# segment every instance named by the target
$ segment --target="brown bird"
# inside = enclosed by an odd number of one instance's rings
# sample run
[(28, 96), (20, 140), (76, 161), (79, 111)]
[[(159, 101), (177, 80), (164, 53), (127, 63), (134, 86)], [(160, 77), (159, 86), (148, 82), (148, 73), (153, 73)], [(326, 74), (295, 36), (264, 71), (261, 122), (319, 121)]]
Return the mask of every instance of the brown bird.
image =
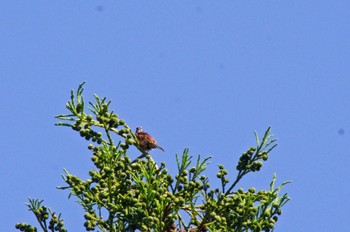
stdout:
[(138, 126), (136, 129), (136, 130), (135, 134), (138, 140), (140, 148), (146, 151), (148, 151), (152, 149), (157, 148), (163, 151), (164, 153), (164, 149), (158, 145), (157, 144), (156, 140), (150, 135), (147, 133), (143, 131), (141, 126)]

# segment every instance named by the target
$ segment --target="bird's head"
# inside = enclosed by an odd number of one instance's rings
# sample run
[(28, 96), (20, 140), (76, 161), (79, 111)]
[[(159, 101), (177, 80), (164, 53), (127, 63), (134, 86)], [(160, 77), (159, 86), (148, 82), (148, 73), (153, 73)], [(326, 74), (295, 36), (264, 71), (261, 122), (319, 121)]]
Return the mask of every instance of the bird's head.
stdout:
[(139, 125), (136, 129), (136, 133), (144, 132), (143, 131), (141, 125), (140, 127)]

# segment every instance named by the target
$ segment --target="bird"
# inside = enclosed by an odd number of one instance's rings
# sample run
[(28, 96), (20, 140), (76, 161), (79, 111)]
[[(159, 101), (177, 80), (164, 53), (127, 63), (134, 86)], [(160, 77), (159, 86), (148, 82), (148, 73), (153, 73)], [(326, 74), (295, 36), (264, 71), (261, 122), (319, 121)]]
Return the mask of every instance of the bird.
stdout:
[(139, 143), (140, 148), (146, 151), (148, 151), (152, 149), (157, 148), (163, 151), (164, 153), (164, 149), (158, 145), (157, 144), (156, 140), (150, 135), (148, 133), (144, 132), (141, 126), (137, 126), (135, 134), (137, 139)]

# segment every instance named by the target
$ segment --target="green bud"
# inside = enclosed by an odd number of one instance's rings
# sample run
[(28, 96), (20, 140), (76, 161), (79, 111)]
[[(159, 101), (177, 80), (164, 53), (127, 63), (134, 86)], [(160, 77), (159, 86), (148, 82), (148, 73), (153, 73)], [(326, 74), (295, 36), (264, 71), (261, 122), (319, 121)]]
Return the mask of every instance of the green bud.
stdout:
[(102, 108), (105, 112), (106, 111), (108, 110), (108, 104), (107, 103), (103, 103)]
[(190, 181), (189, 184), (190, 187), (195, 188), (196, 186), (195, 182), (194, 181)]
[(57, 226), (61, 228), (65, 225), (64, 224), (63, 221), (60, 221)]
[(86, 118), (87, 121), (91, 121), (93, 118), (93, 116), (91, 115), (87, 115)]
[(269, 221), (269, 223), (275, 224), (275, 220), (272, 218), (270, 218)]
[(93, 163), (97, 163), (98, 161), (98, 157), (94, 155), (91, 157), (91, 159)]
[(140, 164), (138, 163), (134, 163), (130, 164), (130, 167), (134, 170), (138, 170), (140, 168)]
[(167, 180), (170, 184), (174, 182), (174, 181), (171, 175), (168, 175), (167, 178)]
[(254, 152), (256, 149), (255, 147), (251, 147), (249, 150)]
[(129, 148), (129, 145), (124, 143), (122, 143), (121, 142), (120, 147), (125, 150)]
[(91, 136), (90, 135), (86, 135), (85, 138), (85, 140), (90, 140), (91, 138)]
[(56, 222), (58, 222), (58, 218), (55, 213), (54, 215), (53, 213), (51, 220), (51, 221)]
[(221, 217), (217, 215), (214, 217), (217, 222), (221, 223)]
[(255, 162), (255, 163), (259, 169), (260, 168), (263, 166), (263, 163), (259, 161)]
[(107, 174), (110, 174), (111, 173), (111, 169), (108, 167), (104, 167), (103, 171)]
[(126, 142), (127, 144), (131, 144), (132, 145), (137, 143), (132, 139), (127, 139)]
[(73, 126), (72, 124), (72, 129), (76, 131), (80, 131), (81, 130), (81, 126), (77, 125), (79, 124), (74, 124)]
[(87, 220), (91, 220), (96, 218), (96, 216), (91, 214), (87, 212), (87, 213), (84, 214), (84, 218)]
[(277, 208), (279, 207), (279, 203), (275, 201), (274, 203), (273, 201), (272, 207)]
[(112, 125), (116, 125), (118, 122), (118, 118), (114, 116), (112, 116), (112, 118), (110, 120), (110, 124)]
[(84, 137), (85, 135), (85, 130), (83, 128), (82, 131), (81, 129), (79, 133), (81, 137)]
[(278, 217), (276, 216), (274, 216), (273, 219), (276, 223), (278, 221)]
[(77, 113), (80, 113), (82, 110), (82, 105), (83, 104), (79, 103), (76, 105), (76, 109)]

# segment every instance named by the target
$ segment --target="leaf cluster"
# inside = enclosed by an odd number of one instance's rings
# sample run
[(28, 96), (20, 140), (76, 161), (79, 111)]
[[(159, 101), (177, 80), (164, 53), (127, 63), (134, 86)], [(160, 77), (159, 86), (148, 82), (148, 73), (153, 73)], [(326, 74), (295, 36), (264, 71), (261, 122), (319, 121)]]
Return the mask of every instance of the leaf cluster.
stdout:
[[(95, 95), (95, 103), (90, 102), (86, 110), (83, 94), (83, 82), (75, 93), (72, 89), (71, 97), (66, 106), (70, 113), (56, 116), (60, 121), (55, 125), (70, 127), (85, 139), (92, 143), (87, 146), (91, 153), (91, 160), (96, 168), (89, 171), (89, 178), (84, 180), (66, 170), (63, 176), (66, 186), (57, 188), (64, 190), (69, 190), (69, 195), (77, 198), (84, 211), (85, 227), (87, 231), (97, 230), (102, 231), (140, 231), (144, 232), (151, 231), (169, 232), (182, 231), (272, 231), (285, 203), (290, 199), (287, 194), (279, 196), (281, 190), (287, 181), (275, 189), (276, 176), (274, 174), (269, 190), (256, 191), (253, 187), (247, 190), (236, 189), (237, 183), (248, 173), (260, 171), (264, 162), (268, 160), (269, 154), (276, 145), (276, 139), (272, 139), (269, 127), (260, 141), (256, 132), (256, 146), (250, 148), (242, 154), (236, 167), (238, 173), (231, 184), (228, 170), (222, 165), (218, 165), (218, 172), (216, 176), (222, 185), (212, 189), (209, 180), (203, 173), (207, 168), (211, 156), (203, 159), (199, 155), (193, 164), (193, 158), (189, 153), (189, 149), (184, 149), (182, 156), (176, 155), (177, 173), (174, 177), (168, 173), (165, 162), (158, 166), (149, 154), (140, 147), (135, 135), (125, 121), (109, 109), (110, 101)], [(41, 228), (45, 231), (67, 231), (63, 227), (63, 221), (46, 207), (41, 206), (42, 201), (30, 200), (29, 209), (34, 213)], [(15, 226), (22, 231), (37, 231), (37, 228), (21, 222)], [(132, 159), (128, 153), (131, 146), (135, 146), (141, 154), (136, 158)], [(48, 227), (46, 222), (49, 218), (51, 216)]]
[[(58, 215), (47, 207), (42, 205), (43, 200), (40, 201), (36, 199), (33, 199), (29, 198), (29, 203), (25, 204), (28, 206), (29, 210), (33, 212), (36, 217), (38, 222), (40, 226), (45, 232), (50, 232), (48, 231), (55, 232), (53, 231), (62, 232), (67, 232), (67, 229), (63, 227), (64, 223), (62, 219), (61, 218), (61, 214)], [(15, 227), (19, 230), (21, 231), (32, 232), (37, 232), (37, 228), (33, 226), (26, 223), (17, 223)]]

